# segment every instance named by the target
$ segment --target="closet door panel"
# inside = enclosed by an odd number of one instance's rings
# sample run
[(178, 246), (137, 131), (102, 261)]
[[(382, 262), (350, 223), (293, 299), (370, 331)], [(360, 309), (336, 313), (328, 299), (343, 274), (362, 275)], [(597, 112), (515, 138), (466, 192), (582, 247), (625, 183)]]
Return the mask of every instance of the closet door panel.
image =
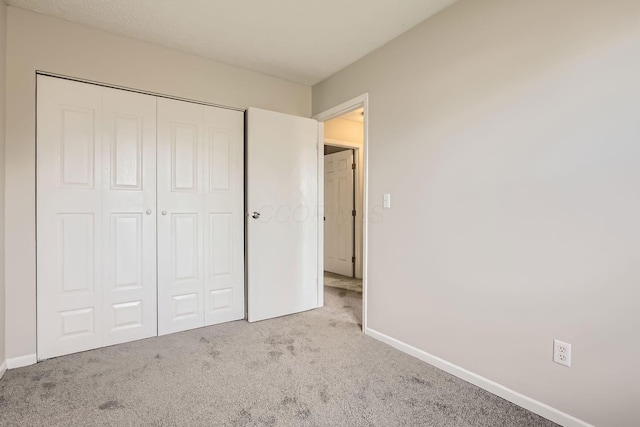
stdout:
[(38, 357), (42, 359), (128, 341), (244, 318), (244, 113), (49, 77), (38, 76), (37, 216), (38, 240)]
[(156, 276), (156, 226), (155, 215), (156, 193), (155, 175), (156, 155), (156, 97), (50, 77), (38, 76), (37, 159), (37, 232), (38, 359), (42, 359), (157, 335)]
[(102, 88), (70, 81), (39, 76), (38, 81), (37, 137), (37, 298), (38, 356), (40, 360), (102, 346), (102, 252), (104, 239), (102, 225), (102, 152), (101, 137), (102, 115)]
[(204, 110), (204, 133), (203, 156), (205, 160), (203, 193), (205, 221), (204, 261), (205, 324), (210, 325), (244, 318), (244, 165), (244, 116), (241, 112), (206, 106)]
[(156, 266), (156, 98), (152, 96), (106, 88), (103, 91), (103, 180), (104, 184), (103, 207), (105, 246), (103, 261), (104, 346), (157, 335)]
[(204, 226), (202, 189), (204, 184), (203, 175), (203, 106), (185, 102), (160, 98), (158, 103), (157, 175), (158, 219), (158, 330), (159, 335), (200, 327), (204, 325)]

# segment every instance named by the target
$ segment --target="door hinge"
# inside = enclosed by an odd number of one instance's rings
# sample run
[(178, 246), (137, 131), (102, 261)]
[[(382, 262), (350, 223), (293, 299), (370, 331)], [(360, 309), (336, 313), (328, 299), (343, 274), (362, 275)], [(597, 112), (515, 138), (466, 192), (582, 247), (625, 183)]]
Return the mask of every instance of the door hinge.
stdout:
[(356, 210), (352, 210), (352, 216), (355, 217), (356, 215)]
[(355, 263), (356, 261), (356, 257), (352, 257), (352, 263)]
[(356, 168), (356, 164), (354, 163), (352, 163), (352, 169), (355, 170)]

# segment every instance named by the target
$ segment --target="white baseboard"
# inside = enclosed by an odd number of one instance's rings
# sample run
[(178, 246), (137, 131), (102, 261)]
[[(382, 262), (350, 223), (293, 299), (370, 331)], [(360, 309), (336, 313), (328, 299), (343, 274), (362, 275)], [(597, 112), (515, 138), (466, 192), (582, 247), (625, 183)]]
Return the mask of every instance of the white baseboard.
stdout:
[(37, 358), (36, 354), (31, 354), (27, 355), (13, 358), (7, 358), (6, 362), (8, 369), (13, 369), (31, 365), (37, 363)]
[(401, 351), (417, 358), (481, 388), (556, 423), (566, 427), (595, 427), (590, 424), (543, 403), (526, 396), (497, 383), (433, 355), (372, 329), (368, 328), (364, 331), (368, 335)]
[(1, 363), (3, 364), (0, 364), (0, 379), (2, 378), (5, 373), (7, 369), (7, 364), (6, 360)]

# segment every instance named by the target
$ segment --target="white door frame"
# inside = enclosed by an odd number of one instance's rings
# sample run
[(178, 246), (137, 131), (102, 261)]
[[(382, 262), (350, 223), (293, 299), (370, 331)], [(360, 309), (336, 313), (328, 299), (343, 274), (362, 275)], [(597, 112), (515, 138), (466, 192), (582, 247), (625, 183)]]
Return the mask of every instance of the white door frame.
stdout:
[[(363, 170), (363, 212), (362, 217), (363, 225), (362, 240), (363, 238), (362, 261), (363, 308), (362, 323), (362, 329), (365, 334), (368, 329), (367, 302), (368, 263), (368, 150), (368, 92), (342, 103), (318, 114), (312, 117), (320, 123), (333, 119), (359, 108), (363, 108)], [(322, 137), (318, 144), (319, 186), (318, 205), (323, 207), (324, 199), (324, 139), (322, 133)], [(324, 232), (323, 221), (319, 221), (318, 258), (318, 268), (319, 274), (323, 274), (324, 268), (323, 264), (324, 244), (323, 238)], [(323, 293), (324, 281), (319, 277), (318, 284), (319, 306), (323, 306)], [(324, 215), (323, 209), (320, 209), (319, 218)]]

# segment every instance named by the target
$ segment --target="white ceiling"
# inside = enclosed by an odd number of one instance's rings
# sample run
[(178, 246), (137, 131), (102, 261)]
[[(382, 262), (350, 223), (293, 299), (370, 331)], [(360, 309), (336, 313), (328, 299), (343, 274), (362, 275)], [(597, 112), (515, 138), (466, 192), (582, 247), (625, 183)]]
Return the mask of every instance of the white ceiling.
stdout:
[(416, 25), (457, 0), (130, 0), (7, 0), (8, 4), (149, 42), (304, 84), (313, 85), (336, 72)]

